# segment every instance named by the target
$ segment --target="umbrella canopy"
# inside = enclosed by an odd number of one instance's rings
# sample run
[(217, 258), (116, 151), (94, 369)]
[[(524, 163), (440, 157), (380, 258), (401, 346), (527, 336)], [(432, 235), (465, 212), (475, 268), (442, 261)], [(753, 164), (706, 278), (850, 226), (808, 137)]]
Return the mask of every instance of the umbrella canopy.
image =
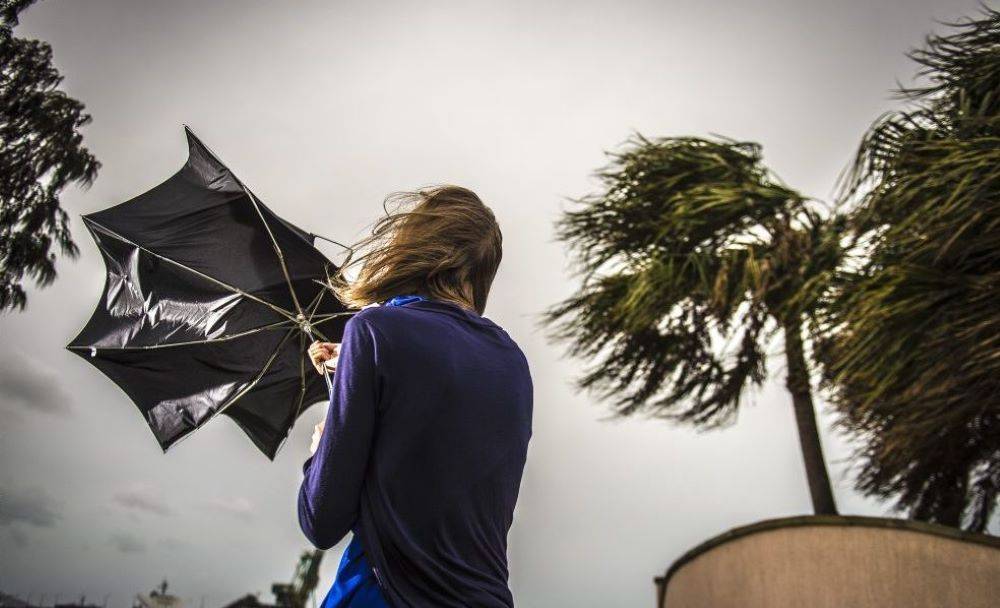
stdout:
[(103, 296), (88, 324), (67, 347), (87, 360), (122, 388), (142, 413), (163, 451), (221, 413), (233, 419), (268, 458), (273, 459), (298, 416), (310, 405), (327, 398), (327, 385), (307, 359), (306, 348), (313, 338), (339, 342), (349, 314), (324, 285), (336, 266), (314, 247), (312, 236), (274, 214), (185, 126), (189, 147), (189, 158), (181, 170), (160, 185), (128, 201), (82, 218), (104, 257), (107, 273)]

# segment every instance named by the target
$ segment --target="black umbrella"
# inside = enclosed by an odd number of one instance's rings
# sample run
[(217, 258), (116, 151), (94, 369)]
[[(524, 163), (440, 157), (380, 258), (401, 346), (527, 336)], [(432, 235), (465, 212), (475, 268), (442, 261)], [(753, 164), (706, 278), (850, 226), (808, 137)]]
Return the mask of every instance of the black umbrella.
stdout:
[(326, 399), (329, 382), (314, 371), (305, 351), (312, 338), (338, 342), (349, 314), (324, 285), (336, 267), (314, 247), (313, 236), (276, 216), (185, 126), (190, 156), (182, 169), (160, 185), (124, 203), (83, 217), (105, 260), (107, 275), (103, 297), (88, 323), (67, 348), (85, 358), (124, 390), (142, 413), (163, 451), (221, 413), (234, 420), (262, 452), (273, 459), (298, 416), (313, 403)]

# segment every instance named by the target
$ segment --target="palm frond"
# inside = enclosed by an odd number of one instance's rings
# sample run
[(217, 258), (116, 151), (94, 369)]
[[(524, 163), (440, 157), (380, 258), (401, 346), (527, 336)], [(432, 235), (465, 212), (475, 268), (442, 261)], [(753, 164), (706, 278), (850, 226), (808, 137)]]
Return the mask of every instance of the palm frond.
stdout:
[(864, 137), (842, 196), (856, 204), (847, 222), (857, 238), (868, 243), (870, 255), (857, 270), (840, 272), (831, 282), (834, 295), (823, 306), (823, 336), (817, 339), (819, 359), (823, 361), (824, 384), (842, 417), (840, 425), (860, 436), (858, 488), (867, 494), (893, 500), (913, 517), (984, 531), (995, 508), (1000, 487), (1000, 295), (1000, 57), (1000, 13), (988, 8), (982, 18), (955, 25), (951, 35), (931, 37), (923, 49), (911, 53), (930, 84), (898, 92), (909, 104), (903, 111), (882, 115)]
[(597, 174), (604, 188), (578, 200), (557, 224), (557, 235), (570, 246), (582, 284), (578, 293), (548, 310), (544, 319), (554, 338), (567, 343), (570, 354), (592, 362), (578, 384), (608, 399), (619, 416), (639, 412), (703, 426), (723, 425), (735, 416), (745, 389), (765, 381), (765, 349), (772, 317), (797, 314), (816, 297), (802, 294), (803, 285), (820, 294), (817, 283), (828, 269), (821, 262), (805, 268), (824, 225), (817, 213), (809, 213), (806, 199), (780, 182), (763, 165), (759, 144), (723, 138), (684, 137), (651, 139), (635, 133), (620, 151), (609, 154), (611, 162)]

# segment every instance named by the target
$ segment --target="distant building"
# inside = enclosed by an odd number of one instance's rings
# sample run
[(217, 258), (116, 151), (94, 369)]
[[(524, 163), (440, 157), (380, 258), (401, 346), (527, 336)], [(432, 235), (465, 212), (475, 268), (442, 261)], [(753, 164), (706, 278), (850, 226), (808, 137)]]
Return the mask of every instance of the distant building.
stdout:
[(223, 608), (274, 608), (274, 605), (261, 602), (255, 594), (248, 594), (224, 606)]
[[(319, 569), (324, 553), (320, 550), (309, 550), (302, 553), (298, 562), (291, 582), (274, 583), (270, 588), (275, 599), (273, 603), (263, 602), (258, 598), (258, 594), (247, 594), (227, 604), (222, 608), (306, 608), (310, 599), (315, 603), (314, 592), (319, 580)], [(167, 592), (168, 582), (164, 580), (158, 586), (148, 593), (136, 595), (131, 608), (186, 608), (183, 599)], [(0, 591), (0, 608), (106, 608), (106, 606), (86, 602), (86, 596), (81, 596), (79, 602), (57, 603), (49, 605), (33, 604), (29, 602), (30, 596), (24, 599)], [(200, 608), (205, 608), (203, 599)]]
[(0, 608), (35, 608), (35, 606), (12, 595), (0, 592)]
[(167, 588), (168, 584), (165, 579), (158, 587), (147, 594), (137, 594), (132, 608), (183, 608), (183, 601), (178, 597), (167, 593)]
[(45, 605), (45, 608), (104, 608), (104, 606), (91, 603), (86, 603), (86, 597), (82, 595), (78, 602), (72, 602), (56, 603), (47, 605), (42, 603), (43, 599), (37, 604), (29, 602), (30, 596), (23, 600), (13, 595), (11, 595), (0, 591), (0, 608), (41, 608)]

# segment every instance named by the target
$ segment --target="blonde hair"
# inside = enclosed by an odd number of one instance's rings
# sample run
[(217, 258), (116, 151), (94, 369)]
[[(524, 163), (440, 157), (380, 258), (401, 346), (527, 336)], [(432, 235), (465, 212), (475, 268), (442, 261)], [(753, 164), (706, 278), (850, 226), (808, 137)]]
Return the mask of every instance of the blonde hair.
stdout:
[[(394, 192), (385, 199), (386, 216), (375, 223), (369, 236), (356, 243), (332, 280), (331, 289), (346, 306), (357, 308), (398, 295), (415, 294), (434, 299), (459, 301), (483, 314), (490, 289), (502, 256), (502, 234), (492, 211), (470, 190), (456, 185), (440, 185), (409, 192)], [(351, 282), (344, 272), (356, 265), (361, 265), (357, 278)], [(389, 204), (395, 204), (396, 209), (390, 213)]]

